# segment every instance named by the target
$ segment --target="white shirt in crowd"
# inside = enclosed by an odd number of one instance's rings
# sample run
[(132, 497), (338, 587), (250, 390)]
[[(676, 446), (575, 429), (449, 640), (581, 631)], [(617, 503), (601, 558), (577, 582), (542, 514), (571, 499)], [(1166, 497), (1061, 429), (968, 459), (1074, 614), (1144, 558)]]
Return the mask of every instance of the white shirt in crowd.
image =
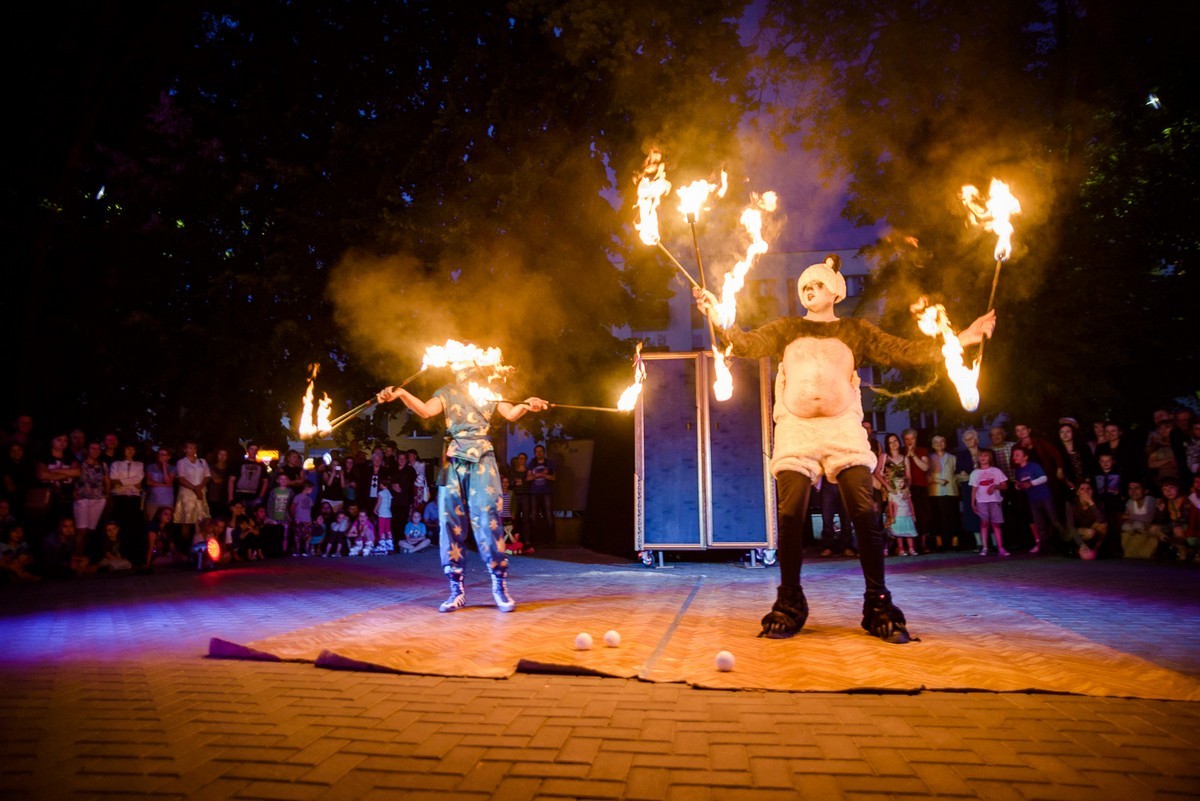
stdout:
[(109, 468), (109, 476), (113, 483), (112, 494), (123, 496), (140, 496), (142, 492), (141, 484), (144, 479), (144, 466), (142, 462), (137, 460), (121, 460), (112, 462)]

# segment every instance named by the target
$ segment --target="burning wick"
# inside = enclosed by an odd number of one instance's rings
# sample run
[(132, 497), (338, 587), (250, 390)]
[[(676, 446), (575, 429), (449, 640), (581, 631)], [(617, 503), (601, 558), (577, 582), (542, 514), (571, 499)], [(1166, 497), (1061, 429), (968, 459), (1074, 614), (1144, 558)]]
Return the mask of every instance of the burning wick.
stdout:
[(958, 393), (961, 404), (966, 411), (973, 412), (979, 407), (980, 399), (977, 383), (980, 370), (980, 362), (978, 358), (970, 368), (966, 366), (963, 359), (963, 348), (956, 335), (941, 304), (930, 306), (923, 296), (909, 308), (917, 318), (918, 326), (923, 333), (935, 338), (940, 335), (943, 341), (942, 351), (948, 374)]

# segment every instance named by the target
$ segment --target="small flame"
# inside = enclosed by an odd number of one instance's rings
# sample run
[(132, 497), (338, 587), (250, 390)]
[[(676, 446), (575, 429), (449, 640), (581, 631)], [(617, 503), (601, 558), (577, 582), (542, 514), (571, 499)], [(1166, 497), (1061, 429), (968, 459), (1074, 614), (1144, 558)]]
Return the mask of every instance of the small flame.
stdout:
[(470, 382), (467, 387), (467, 391), (475, 403), (480, 406), (484, 406), (490, 403), (502, 400), (501, 396), (497, 394), (487, 385), (481, 385), (475, 382)]
[(733, 326), (736, 320), (736, 295), (744, 285), (746, 275), (760, 256), (768, 251), (769, 247), (762, 235), (762, 211), (773, 212), (777, 206), (777, 197), (775, 192), (769, 190), (760, 197), (755, 195), (751, 206), (743, 211), (740, 222), (752, 238), (745, 257), (740, 261), (725, 275), (720, 299), (716, 307), (716, 323), (723, 328)]
[(455, 371), (466, 369), (472, 367), (494, 367), (494, 375), (511, 369), (502, 364), (503, 357), (500, 349), (495, 347), (482, 349), (475, 345), (460, 342), (450, 339), (443, 345), (426, 347), (421, 369), (448, 367)]
[(713, 389), (715, 400), (723, 402), (729, 400), (733, 393), (733, 378), (726, 361), (732, 346), (728, 346), (723, 352), (714, 345), (712, 350), (714, 361), (714, 369), (715, 377), (713, 385)]
[(317, 427), (313, 421), (313, 402), (314, 382), (319, 370), (319, 364), (313, 362), (309, 367), (309, 374), (307, 388), (302, 400), (302, 410), (299, 418), (298, 433), (301, 439), (307, 439), (317, 435)]
[(973, 222), (997, 234), (997, 242), (994, 252), (994, 258), (998, 261), (1007, 261), (1011, 255), (1011, 240), (1014, 230), (1010, 218), (1021, 211), (1020, 203), (1011, 193), (1007, 184), (997, 179), (992, 179), (989, 189), (989, 197), (985, 202), (981, 197), (978, 189), (972, 185), (963, 185), (961, 192), (961, 199), (971, 215)]
[(973, 412), (979, 407), (980, 397), (977, 385), (980, 369), (978, 359), (968, 368), (963, 361), (963, 348), (959, 341), (942, 305), (938, 304), (930, 306), (923, 296), (909, 308), (916, 316), (919, 329), (927, 335), (935, 338), (941, 334), (943, 340), (942, 353), (946, 364), (947, 372), (958, 393), (961, 404), (966, 411)]
[(721, 170), (720, 184), (715, 184), (705, 180), (697, 180), (688, 185), (680, 187), (676, 193), (680, 200), (679, 208), (688, 223), (694, 223), (697, 219), (701, 210), (707, 208), (705, 205), (711, 193), (716, 192), (718, 198), (723, 197), (728, 187), (727, 176), (724, 170)]
[(647, 374), (644, 362), (641, 356), (642, 343), (638, 342), (634, 362), (634, 382), (621, 394), (616, 407), (621, 411), (632, 411), (635, 407), (642, 390), (642, 386)]
[(665, 177), (665, 165), (662, 160), (662, 152), (656, 148), (652, 148), (646, 158), (642, 170), (635, 178), (637, 186), (638, 204), (638, 219), (634, 224), (643, 243), (652, 246), (658, 245), (660, 238), (657, 211), (661, 198), (670, 192), (671, 184)]
[(331, 416), (332, 400), (327, 394), (323, 393), (323, 398), (319, 401), (317, 411), (317, 418), (315, 428), (317, 433), (322, 436), (327, 436), (332, 433)]

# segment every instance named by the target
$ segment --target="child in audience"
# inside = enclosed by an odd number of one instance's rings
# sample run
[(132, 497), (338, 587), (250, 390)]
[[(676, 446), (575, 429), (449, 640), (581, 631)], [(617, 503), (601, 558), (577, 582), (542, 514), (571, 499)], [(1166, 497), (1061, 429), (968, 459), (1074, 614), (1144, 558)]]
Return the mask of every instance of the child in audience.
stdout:
[[(325, 548), (325, 556), (340, 557), (344, 546), (351, 523), (346, 506), (337, 510), (327, 529)], [(350, 509), (354, 509), (354, 503), (347, 504)]]
[(422, 512), (414, 508), (410, 516), (410, 522), (405, 526), (403, 539), (398, 542), (402, 553), (414, 553), (428, 548), (432, 543), (426, 535), (425, 525), (422, 521)]
[(375, 531), (367, 511), (360, 511), (357, 517), (351, 524), (347, 532), (347, 541), (350, 547), (349, 556), (364, 556), (372, 554), (375, 544)]
[(1157, 504), (1156, 499), (1146, 494), (1144, 486), (1138, 481), (1130, 481), (1127, 488), (1129, 498), (1122, 516), (1121, 537), (1123, 555), (1127, 558), (1152, 558), (1160, 545), (1164, 533), (1162, 527), (1156, 524)]
[(104, 525), (103, 555), (96, 567), (102, 571), (113, 571), (130, 570), (133, 566), (131, 562), (123, 557), (120, 552), (120, 526), (115, 520), (111, 519)]
[(393, 482), (389, 485), (385, 484), (379, 488), (374, 510), (376, 521), (376, 530), (377, 538), (375, 550), (381, 552), (387, 552), (393, 543), (392, 536), (392, 508), (394, 498), (399, 496), (401, 489), (398, 482)]
[(313, 520), (312, 516), (315, 488), (312, 483), (306, 481), (292, 500), (290, 511), (292, 534), (292, 555), (305, 557), (309, 556), (313, 527)]
[(1003, 546), (1001, 527), (1004, 521), (1002, 509), (1002, 493), (1007, 483), (1007, 478), (1003, 471), (993, 465), (994, 451), (985, 448), (978, 451), (978, 455), (980, 467), (971, 472), (968, 482), (971, 489), (971, 499), (972, 509), (980, 519), (982, 548), (980, 552), (981, 556), (988, 556), (988, 533), (991, 532), (993, 545), (997, 553), (1002, 556), (1010, 555)]
[(0, 575), (15, 581), (27, 582), (40, 580), (40, 576), (30, 572), (29, 568), (33, 562), (33, 557), (24, 535), (24, 528), (18, 523), (10, 523), (5, 538), (0, 543)]
[[(281, 470), (276, 479), (277, 487), (270, 492), (267, 502), (267, 515), (273, 525), (278, 527), (278, 534), (281, 538), (281, 552), (285, 554), (288, 552), (289, 539), (289, 524), (291, 504), (293, 493), (289, 486), (289, 476)], [(265, 539), (270, 539), (264, 525), (263, 535)]]

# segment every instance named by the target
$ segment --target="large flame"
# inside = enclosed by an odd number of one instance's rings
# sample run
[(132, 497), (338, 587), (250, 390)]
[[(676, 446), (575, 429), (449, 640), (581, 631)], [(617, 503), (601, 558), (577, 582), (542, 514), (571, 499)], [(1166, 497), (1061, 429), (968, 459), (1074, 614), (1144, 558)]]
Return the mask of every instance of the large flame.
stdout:
[(997, 235), (997, 242), (994, 252), (994, 258), (998, 261), (1007, 261), (1011, 255), (1011, 240), (1014, 230), (1010, 217), (1021, 212), (1020, 202), (1012, 195), (1007, 183), (993, 178), (989, 187), (989, 195), (986, 201), (982, 199), (978, 189), (972, 185), (963, 185), (961, 192), (962, 201), (970, 213), (974, 223)]
[(634, 362), (634, 382), (622, 392), (616, 407), (621, 411), (632, 411), (635, 407), (647, 374), (644, 362), (641, 356), (642, 343), (638, 342)]
[(719, 349), (715, 344), (712, 349), (715, 378), (713, 384), (713, 389), (715, 400), (723, 402), (729, 400), (733, 393), (733, 378), (726, 360), (733, 346), (729, 346), (723, 350)]
[(909, 308), (917, 318), (918, 326), (923, 333), (935, 338), (940, 335), (943, 341), (942, 351), (948, 374), (958, 393), (961, 404), (966, 411), (973, 412), (979, 407), (980, 397), (977, 385), (980, 370), (978, 359), (969, 367), (965, 365), (963, 358), (963, 348), (941, 304), (929, 306), (926, 298), (922, 297)]
[(313, 437), (316, 433), (316, 429), (315, 425), (312, 421), (313, 411), (313, 381), (310, 377), (307, 388), (302, 400), (302, 410), (299, 418), (298, 427), (298, 432), (301, 439), (305, 439)]
[(494, 347), (482, 349), (473, 344), (464, 343), (451, 339), (443, 345), (427, 346), (423, 359), (422, 369), (448, 367), (455, 371), (466, 369), (472, 367), (491, 367), (497, 373), (510, 369), (503, 365), (503, 357), (500, 349)]
[(698, 218), (700, 210), (704, 209), (710, 195), (715, 192), (718, 198), (723, 198), (728, 188), (727, 173), (721, 169), (719, 185), (705, 180), (698, 180), (679, 188), (676, 193), (680, 200), (679, 211), (683, 213), (685, 220), (689, 223), (694, 223)]
[(318, 435), (327, 437), (332, 431), (330, 418), (332, 403), (332, 399), (324, 392), (314, 416), (314, 383), (319, 371), (319, 363), (311, 363), (309, 367), (309, 377), (305, 393), (302, 399), (302, 409), (298, 423), (298, 434), (301, 439), (308, 439)]
[(671, 183), (665, 178), (665, 165), (662, 160), (662, 152), (656, 148), (652, 148), (646, 158), (642, 170), (636, 177), (639, 216), (634, 225), (643, 243), (652, 246), (658, 245), (660, 238), (657, 210), (662, 198), (671, 190)]
[(332, 433), (331, 416), (332, 399), (324, 392), (323, 397), (318, 403), (316, 425), (316, 430), (319, 435), (323, 436), (327, 436)]
[(768, 251), (769, 245), (762, 236), (763, 211), (774, 212), (777, 206), (777, 196), (775, 192), (769, 191), (760, 196), (754, 195), (751, 206), (743, 211), (740, 221), (751, 237), (751, 242), (747, 249), (746, 256), (740, 261), (725, 275), (720, 298), (715, 308), (717, 325), (724, 328), (734, 325), (736, 318), (736, 294), (743, 288), (746, 275), (760, 256)]

